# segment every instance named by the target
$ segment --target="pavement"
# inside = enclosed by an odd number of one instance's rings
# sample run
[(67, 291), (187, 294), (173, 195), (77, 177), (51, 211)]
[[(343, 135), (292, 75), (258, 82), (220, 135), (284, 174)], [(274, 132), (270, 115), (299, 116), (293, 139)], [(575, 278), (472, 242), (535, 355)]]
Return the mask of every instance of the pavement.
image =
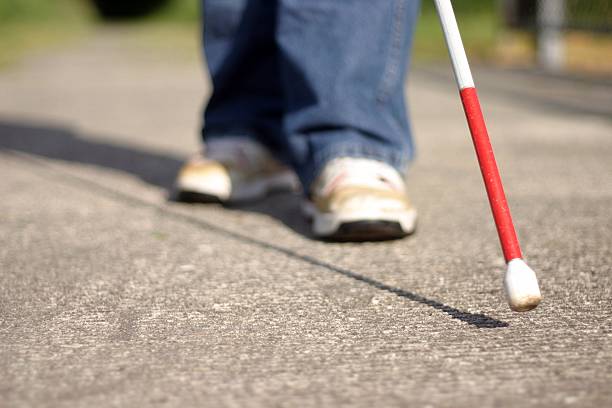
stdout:
[(610, 83), (480, 67), (474, 72), (518, 231), (528, 263), (538, 272), (544, 299), (539, 308), (526, 314), (512, 313), (504, 301), (501, 282), (504, 265), (467, 129), (448, 65), (417, 67), (408, 85), (419, 157), (408, 174), (409, 191), (420, 213), (418, 233), (404, 240), (384, 243), (334, 244), (313, 240), (299, 209), (299, 195), (276, 195), (259, 203), (228, 208), (215, 205), (191, 205), (168, 202), (167, 191), (182, 160), (196, 150), (200, 107), (210, 88), (201, 70), (194, 39), (193, 56), (134, 40), (130, 31), (110, 28), (67, 48), (33, 56), (0, 73), (0, 407), (148, 406), (192, 407), (266, 407), (373, 406), (470, 407), (477, 406), (600, 407), (612, 405), (612, 87)]

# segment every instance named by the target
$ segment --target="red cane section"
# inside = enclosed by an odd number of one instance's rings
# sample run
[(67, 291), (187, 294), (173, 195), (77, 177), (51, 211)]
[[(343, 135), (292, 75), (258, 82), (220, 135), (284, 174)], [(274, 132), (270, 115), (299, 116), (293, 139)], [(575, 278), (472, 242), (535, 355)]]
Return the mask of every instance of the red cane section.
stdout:
[(501, 180), (488, 134), (481, 109), (476, 89), (470, 86), (460, 91), (461, 98), (481, 170), (496, 226), (506, 262), (518, 258), (522, 258), (522, 255), (503, 188)]

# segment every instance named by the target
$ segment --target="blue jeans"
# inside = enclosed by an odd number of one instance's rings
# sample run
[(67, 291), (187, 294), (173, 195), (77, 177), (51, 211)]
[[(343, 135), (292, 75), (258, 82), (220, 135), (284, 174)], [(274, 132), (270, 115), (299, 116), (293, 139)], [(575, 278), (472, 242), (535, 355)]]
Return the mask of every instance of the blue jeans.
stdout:
[(413, 31), (419, 8), (419, 0), (203, 0), (205, 54), (214, 90), (204, 113), (203, 138), (209, 140), (230, 135), (251, 137), (264, 144), (295, 169), (307, 191), (317, 174), (328, 161), (338, 157), (370, 158), (385, 162), (403, 172), (414, 153), (404, 94), (404, 83)]

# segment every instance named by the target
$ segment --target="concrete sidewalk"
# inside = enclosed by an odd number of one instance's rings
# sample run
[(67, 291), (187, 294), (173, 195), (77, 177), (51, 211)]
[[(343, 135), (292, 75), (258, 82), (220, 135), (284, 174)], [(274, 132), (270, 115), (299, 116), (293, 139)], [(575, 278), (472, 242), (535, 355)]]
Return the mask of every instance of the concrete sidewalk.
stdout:
[(512, 314), (503, 300), (501, 278), (504, 266), (463, 114), (448, 70), (419, 68), (411, 78), (410, 93), (419, 157), (409, 174), (409, 189), (420, 214), (418, 234), (392, 243), (332, 244), (312, 240), (299, 211), (299, 196), (279, 195), (257, 204), (232, 208), (168, 203), (165, 192), (183, 158), (197, 149), (197, 115), (208, 88), (197, 59), (177, 57), (124, 40), (129, 34), (104, 31), (73, 49), (33, 58), (0, 74), (0, 406), (195, 406), (313, 407), (318, 406), (558, 406), (597, 407), (612, 405), (612, 146), (611, 87), (484, 69), (476, 71), (484, 107), (519, 234), (530, 265), (539, 273), (545, 302), (533, 313)]

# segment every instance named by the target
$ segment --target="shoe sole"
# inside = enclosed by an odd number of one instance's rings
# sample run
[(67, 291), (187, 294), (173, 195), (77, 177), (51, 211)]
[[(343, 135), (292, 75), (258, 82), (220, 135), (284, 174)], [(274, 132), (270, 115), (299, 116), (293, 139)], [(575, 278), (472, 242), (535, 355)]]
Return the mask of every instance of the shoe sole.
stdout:
[(311, 203), (307, 203), (303, 208), (306, 215), (312, 219), (312, 228), (314, 235), (322, 239), (332, 241), (353, 241), (357, 242), (364, 241), (375, 241), (399, 239), (411, 234), (415, 231), (417, 214), (415, 209), (399, 211), (385, 211), (365, 210), (357, 212), (339, 214), (319, 212)]
[(326, 241), (341, 242), (357, 242), (394, 240), (403, 238), (414, 232), (414, 229), (410, 232), (405, 231), (399, 222), (385, 221), (377, 221), (370, 220), (366, 221), (359, 221), (342, 223), (335, 232), (330, 235), (320, 237)]
[(173, 194), (172, 199), (174, 201), (193, 204), (195, 203), (210, 204), (219, 204), (223, 203), (221, 199), (217, 196), (209, 194), (196, 192), (192, 191), (182, 191), (178, 190)]
[(292, 191), (296, 191), (299, 185), (297, 179), (294, 174), (290, 172), (286, 172), (272, 176), (261, 178), (249, 183), (237, 186), (230, 196), (208, 189), (206, 185), (189, 184), (177, 185), (174, 196), (177, 201), (191, 203), (216, 203), (227, 204), (254, 201), (262, 199), (273, 192)]

